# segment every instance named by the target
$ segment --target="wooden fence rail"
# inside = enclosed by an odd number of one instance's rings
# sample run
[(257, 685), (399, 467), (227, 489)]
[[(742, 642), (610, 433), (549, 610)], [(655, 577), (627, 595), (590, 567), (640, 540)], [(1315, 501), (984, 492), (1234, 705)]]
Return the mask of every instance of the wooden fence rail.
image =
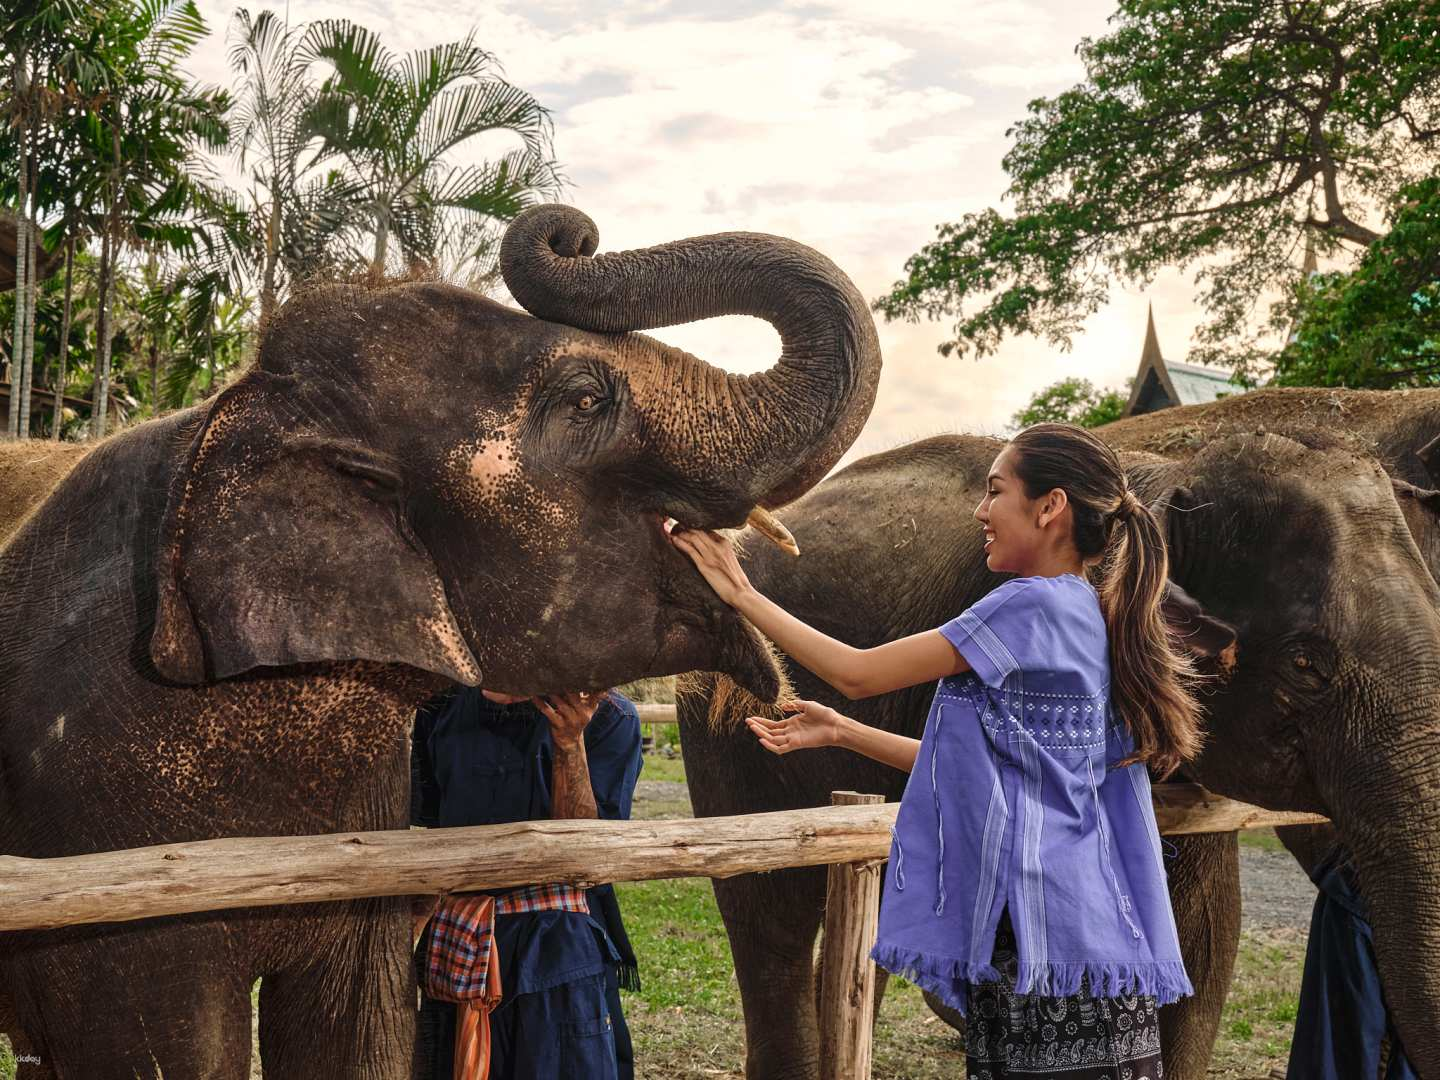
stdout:
[[(209, 840), (49, 859), (0, 856), (0, 931), (129, 920), (207, 910), (511, 887), (538, 882), (596, 883), (696, 876), (718, 877), (801, 866), (864, 862), (887, 857), (897, 805), (829, 807), (697, 820), (641, 821), (547, 821), (445, 829)], [(1272, 812), (1212, 795), (1196, 785), (1160, 785), (1154, 790), (1157, 819), (1164, 834), (1213, 832), (1324, 820), (1314, 815)]]

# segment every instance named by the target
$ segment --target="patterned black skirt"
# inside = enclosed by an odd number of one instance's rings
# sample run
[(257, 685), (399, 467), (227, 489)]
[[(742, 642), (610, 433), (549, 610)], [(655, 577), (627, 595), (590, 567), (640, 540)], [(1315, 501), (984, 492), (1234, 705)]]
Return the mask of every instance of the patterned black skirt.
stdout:
[(1001, 921), (996, 940), (993, 964), (1002, 973), (1002, 982), (973, 985), (969, 991), (966, 1028), (967, 1076), (972, 1080), (999, 1080), (1016, 1077), (1068, 1080), (1163, 1080), (1157, 1005), (1153, 997), (1136, 995), (1099, 999), (1088, 995), (1088, 982), (1077, 995), (1057, 998), (1017, 994), (1014, 990), (1018, 965), (1013, 932), (1007, 915)]

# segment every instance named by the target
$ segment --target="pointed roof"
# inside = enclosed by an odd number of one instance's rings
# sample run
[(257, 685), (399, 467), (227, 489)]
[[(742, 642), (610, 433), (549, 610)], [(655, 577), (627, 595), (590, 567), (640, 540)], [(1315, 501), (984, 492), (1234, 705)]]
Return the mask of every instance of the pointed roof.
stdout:
[(1198, 404), (1243, 391), (1232, 383), (1228, 373), (1216, 369), (1188, 363), (1165, 361), (1160, 348), (1151, 304), (1148, 309), (1146, 335), (1141, 357), (1124, 415), (1129, 416), (1180, 405)]

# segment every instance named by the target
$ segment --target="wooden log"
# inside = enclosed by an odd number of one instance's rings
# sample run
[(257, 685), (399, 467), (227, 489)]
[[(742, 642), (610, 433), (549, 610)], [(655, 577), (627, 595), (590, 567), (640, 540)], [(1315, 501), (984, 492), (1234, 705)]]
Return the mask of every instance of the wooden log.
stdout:
[(1325, 816), (1311, 813), (1287, 811), (1273, 811), (1213, 794), (1198, 784), (1182, 783), (1156, 784), (1151, 791), (1159, 830), (1164, 835), (1177, 835), (1226, 832), (1276, 826), (1324, 823), (1328, 820)]
[(643, 821), (565, 820), (440, 829), (260, 838), (229, 838), (41, 860), (0, 856), (0, 931), (130, 919), (222, 908), (506, 888), (540, 882), (593, 883), (683, 877), (727, 877), (742, 873), (885, 857), (896, 806), (831, 807), (700, 820)]
[(636, 704), (641, 725), (655, 725), (668, 724), (677, 722), (676, 706), (672, 704), (650, 703)]
[[(833, 864), (829, 867), (822, 952), (819, 1027), (821, 1080), (871, 1080), (872, 1044), (876, 972), (869, 955), (877, 934), (882, 860), (874, 859), (861, 863)], [(883, 805), (884, 796), (842, 791), (831, 793), (833, 806)]]
[[(696, 876), (721, 877), (791, 867), (867, 861), (887, 857), (897, 805), (841, 806), (722, 818), (646, 822), (544, 821), (450, 829), (209, 840), (51, 859), (0, 856), (0, 931), (141, 918), (215, 909), (503, 888), (541, 882), (591, 883)], [(1191, 784), (1157, 787), (1156, 811), (1162, 833), (1220, 831), (1323, 820), (1313, 815), (1272, 813), (1214, 796)]]

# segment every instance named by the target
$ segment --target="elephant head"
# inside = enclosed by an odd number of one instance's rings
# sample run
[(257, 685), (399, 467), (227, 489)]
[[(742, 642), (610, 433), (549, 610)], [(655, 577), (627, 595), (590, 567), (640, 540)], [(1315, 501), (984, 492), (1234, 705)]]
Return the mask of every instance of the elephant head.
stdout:
[(1192, 767), (1198, 779), (1218, 792), (1274, 808), (1327, 813), (1359, 863), (1386, 992), (1408, 1054), (1423, 1070), (1440, 1056), (1440, 847), (1435, 840), (1435, 810), (1440, 801), (1440, 593), (1413, 539), (1400, 503), (1416, 496), (1397, 490), (1376, 460), (1343, 447), (1323, 433), (1231, 435), (1183, 462), (1142, 470), (1144, 488), (1163, 514), (1173, 577), (1207, 612), (1235, 626), (1240, 646), (1232, 672), (1210, 682), (1204, 695), (1211, 730), (1210, 747)]
[[(598, 257), (594, 223), (573, 208), (543, 205), (518, 216), (502, 242), (505, 283), (531, 316), (449, 285), (329, 286), (291, 300), (265, 329), (256, 364), (207, 407), (173, 480), (159, 547), (159, 603), (149, 654), (162, 676), (190, 684), (255, 668), (347, 658), (404, 663), (461, 682), (520, 692), (612, 685), (635, 677), (701, 668), (725, 671), (763, 697), (774, 697), (779, 677), (763, 640), (714, 596), (666, 537), (667, 518), (695, 527), (738, 527), (756, 510), (784, 505), (818, 481), (854, 440), (873, 402), (881, 362), (866, 303), (842, 272), (812, 249), (778, 237), (734, 232)], [(734, 376), (634, 331), (733, 313), (765, 317), (779, 330), (784, 351), (767, 373)]]

